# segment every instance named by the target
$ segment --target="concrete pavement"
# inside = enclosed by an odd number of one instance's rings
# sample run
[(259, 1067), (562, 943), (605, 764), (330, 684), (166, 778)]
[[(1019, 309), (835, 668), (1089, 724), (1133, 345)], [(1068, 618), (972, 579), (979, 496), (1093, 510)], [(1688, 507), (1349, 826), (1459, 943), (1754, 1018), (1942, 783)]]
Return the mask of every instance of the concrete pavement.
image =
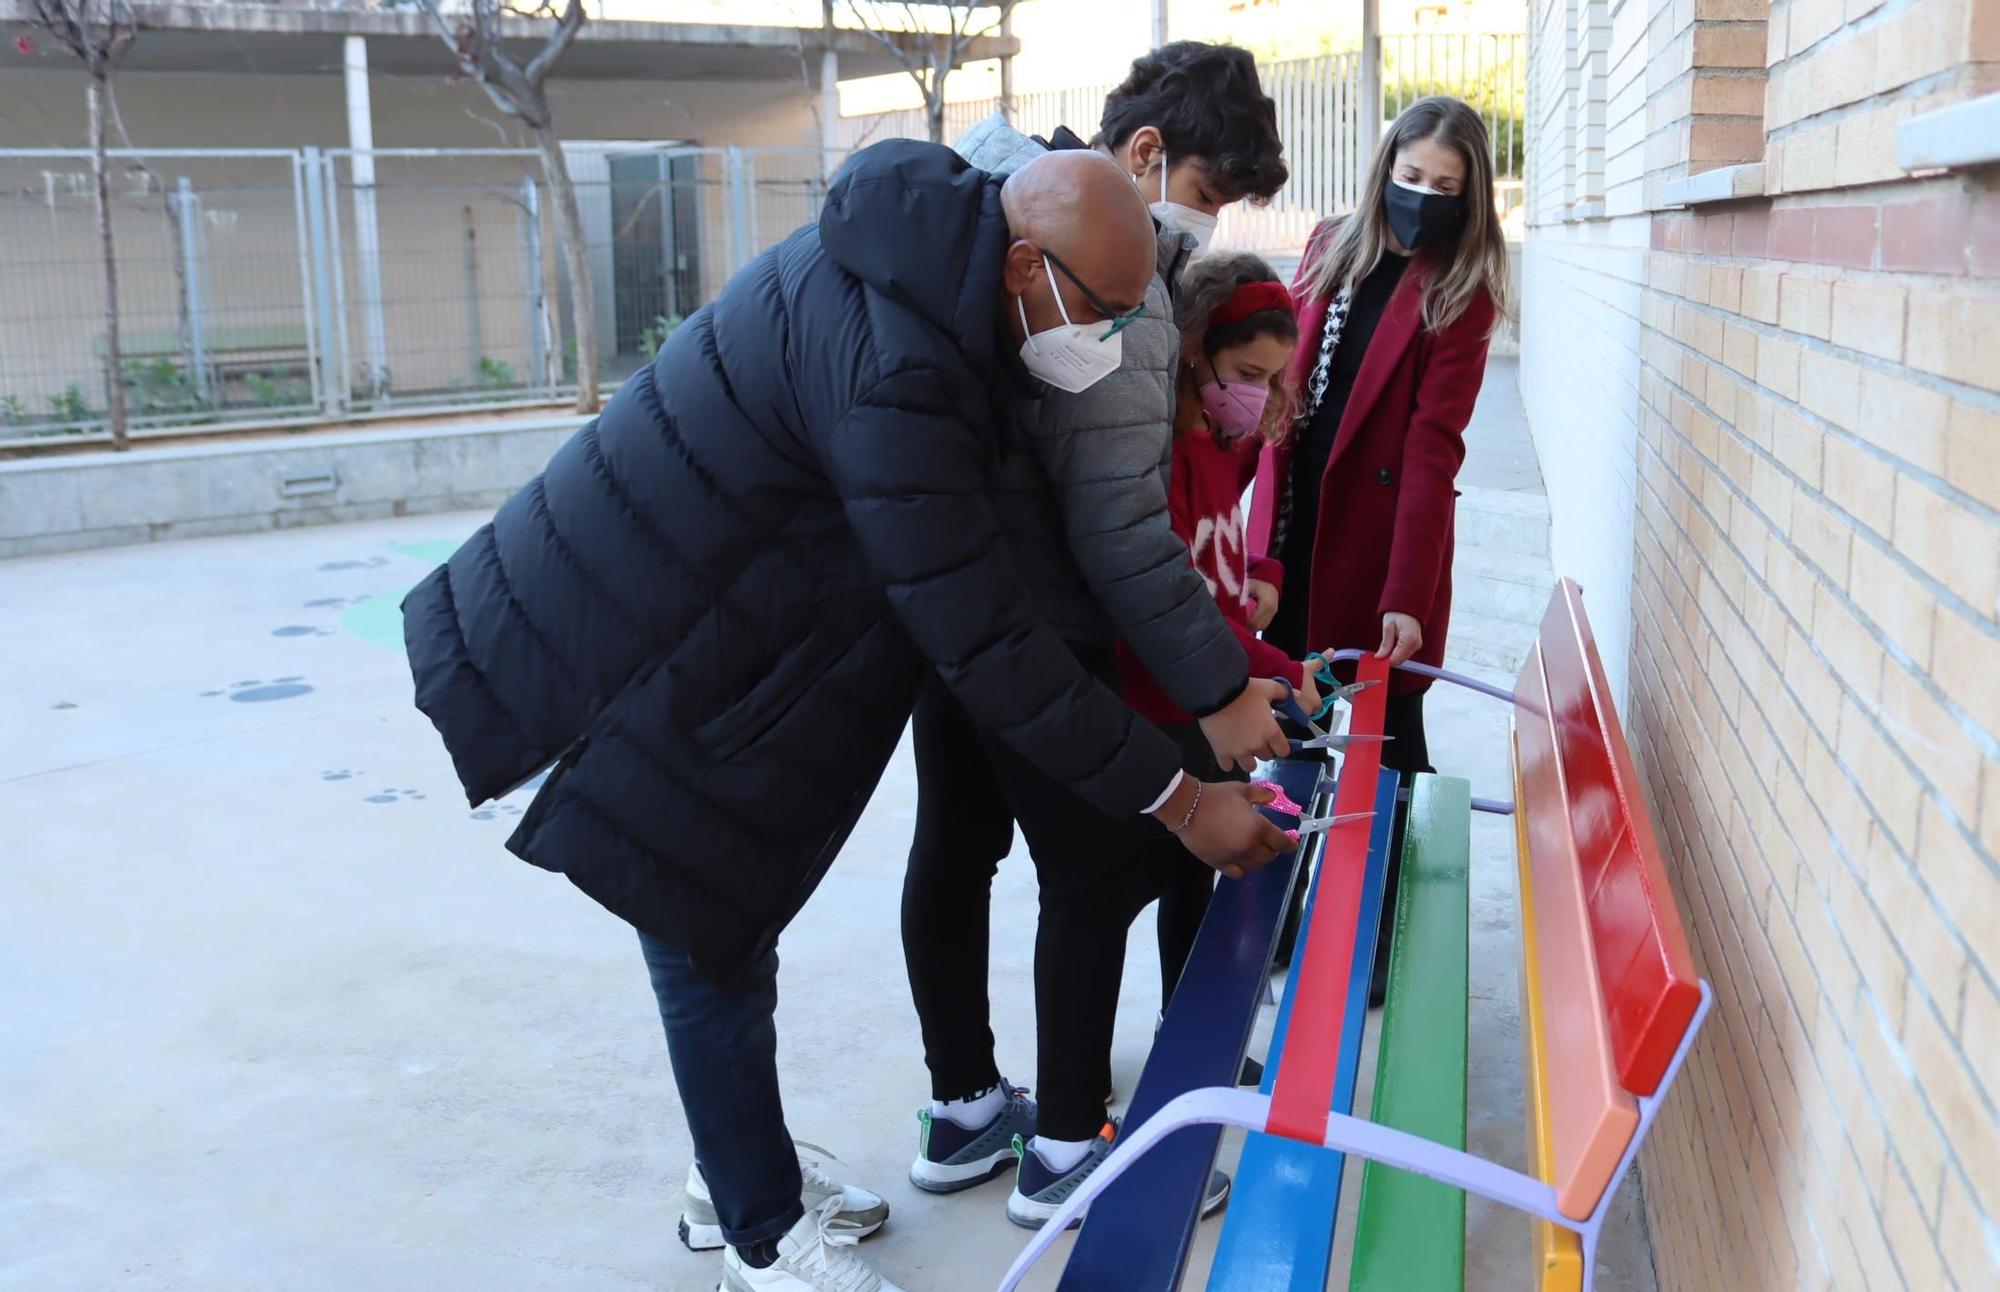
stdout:
[[(631, 931), (560, 880), (515, 861), (500, 845), (527, 797), (469, 808), (427, 723), (411, 707), (393, 607), (401, 593), (484, 517), (454, 514), (0, 562), (0, 621), (8, 626), (0, 705), (0, 818), (13, 826), (0, 899), (0, 1286), (41, 1289), (711, 1288), (719, 1261), (685, 1252), (674, 1235), (688, 1147), (651, 998)], [(838, 865), (782, 945), (781, 1057), (792, 1129), (843, 1154), (855, 1178), (890, 1196), (895, 1215), (867, 1251), (883, 1273), (916, 1291), (989, 1287), (1023, 1239), (1003, 1218), (1005, 1183), (938, 1200), (903, 1182), (926, 1084), (896, 936), (900, 871), (913, 813), (913, 775), (904, 751)], [(1521, 1156), (1510, 832), (1504, 821), (1475, 823), (1473, 1143), (1506, 1160)], [(1022, 857), (1004, 868), (996, 893), (993, 1000), (1004, 1071), (1034, 1080), (1030, 955), (1036, 902)], [(1505, 795), (1505, 709), (1442, 693), (1432, 709), (1433, 756), (1487, 794)], [(1150, 918), (1132, 936), (1114, 1065), (1120, 1089), (1131, 1090), (1149, 1044), (1159, 991)], [(1472, 1288), (1528, 1288), (1526, 1222), (1474, 1204)], [(1652, 1287), (1642, 1230), (1626, 1222), (1607, 1238), (1605, 1289)]]

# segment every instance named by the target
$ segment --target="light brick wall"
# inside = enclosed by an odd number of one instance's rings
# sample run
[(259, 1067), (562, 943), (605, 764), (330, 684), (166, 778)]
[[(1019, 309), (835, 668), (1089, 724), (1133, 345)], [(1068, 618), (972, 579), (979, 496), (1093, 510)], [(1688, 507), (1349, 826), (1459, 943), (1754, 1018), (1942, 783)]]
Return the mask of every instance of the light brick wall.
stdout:
[[(1529, 171), (1540, 194), (1561, 188), (1548, 170), (1582, 154), (1579, 142), (1555, 137), (1594, 97), (1605, 104), (1605, 214), (1537, 203), (1527, 244), (1522, 387), (1550, 489), (1557, 571), (1579, 576), (1612, 671), (1626, 670), (1624, 709), (1702, 970), (1717, 992), (1717, 1010), (1642, 1164), (1662, 1288), (2000, 1288), (2000, 167), (1912, 177), (1895, 167), (1895, 126), (1912, 114), (2000, 87), (2000, 0), (1629, 0), (1610, 6), (1602, 90), (1546, 76), (1578, 65), (1573, 47), (1532, 51), (1538, 93), (1576, 93), (1578, 104), (1538, 102)], [(1761, 161), (1764, 197), (1683, 209), (1666, 204), (1667, 182), (1720, 165)]]

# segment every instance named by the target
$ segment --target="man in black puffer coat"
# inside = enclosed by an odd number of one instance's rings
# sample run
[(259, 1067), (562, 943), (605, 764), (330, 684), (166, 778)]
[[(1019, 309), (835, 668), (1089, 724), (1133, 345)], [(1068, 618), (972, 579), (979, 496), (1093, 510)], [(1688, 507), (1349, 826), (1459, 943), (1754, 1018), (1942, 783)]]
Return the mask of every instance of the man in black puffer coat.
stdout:
[[(852, 828), (896, 745), (920, 681), (933, 667), (977, 719), (1110, 814), (1156, 813), (1206, 860), (1234, 873), (1290, 846), (1251, 806), (1253, 791), (1184, 780), (1175, 746), (1089, 677), (1034, 613), (1002, 543), (984, 490), (1007, 406), (1038, 391), (1015, 355), (1026, 336), (1136, 308), (1154, 272), (1151, 220), (1125, 174), (1095, 154), (1054, 154), (1001, 182), (935, 146), (893, 141), (857, 154), (832, 186), (822, 218), (751, 262), (530, 482), (404, 603), (417, 703), (439, 728), (474, 805), (555, 766), (508, 846), (526, 860), (560, 873), (641, 931), (699, 1164), (728, 1254), (729, 1286), (791, 1288), (769, 1271), (854, 1259), (823, 1240), (856, 1205), (853, 1190), (802, 1219), (801, 1180), (778, 1100), (773, 1023), (777, 936), (811, 893)], [(1071, 272), (1052, 277), (1047, 251)]]

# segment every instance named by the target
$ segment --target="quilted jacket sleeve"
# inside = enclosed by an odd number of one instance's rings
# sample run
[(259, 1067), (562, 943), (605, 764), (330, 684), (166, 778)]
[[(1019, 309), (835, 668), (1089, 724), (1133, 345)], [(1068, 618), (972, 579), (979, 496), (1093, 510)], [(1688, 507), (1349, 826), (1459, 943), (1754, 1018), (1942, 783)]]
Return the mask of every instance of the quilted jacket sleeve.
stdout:
[(1078, 395), (1049, 395), (1031, 445), (1056, 494), (1073, 559), (1115, 629), (1178, 707), (1203, 717), (1234, 701), (1246, 685), (1249, 665), (1237, 638), (1188, 558), (1187, 544), (1174, 533), (1168, 509), (1165, 448), (1170, 442), (1178, 332), (1166, 317), (1166, 292), (1156, 284), (1149, 294), (1146, 315), (1125, 329), (1125, 365)]
[(1038, 619), (998, 528), (985, 488), (985, 449), (977, 430), (964, 419), (953, 383), (934, 371), (908, 370), (885, 377), (863, 395), (821, 446), (824, 463), (855, 532), (911, 636), (972, 715), (1052, 776), (1114, 816), (1145, 812), (1175, 777), (1180, 763), (1177, 746), (1086, 673), (1058, 636)]

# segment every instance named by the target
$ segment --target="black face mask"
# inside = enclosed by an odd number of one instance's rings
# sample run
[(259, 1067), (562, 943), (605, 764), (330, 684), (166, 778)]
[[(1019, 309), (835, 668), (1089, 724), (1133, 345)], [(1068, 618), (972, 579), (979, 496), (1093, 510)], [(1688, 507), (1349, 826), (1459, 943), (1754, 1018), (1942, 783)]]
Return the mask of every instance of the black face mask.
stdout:
[(1385, 193), (1386, 214), (1391, 230), (1405, 248), (1413, 251), (1422, 246), (1433, 246), (1452, 241), (1465, 217), (1466, 204), (1464, 196), (1425, 192), (1407, 187), (1392, 179)]

